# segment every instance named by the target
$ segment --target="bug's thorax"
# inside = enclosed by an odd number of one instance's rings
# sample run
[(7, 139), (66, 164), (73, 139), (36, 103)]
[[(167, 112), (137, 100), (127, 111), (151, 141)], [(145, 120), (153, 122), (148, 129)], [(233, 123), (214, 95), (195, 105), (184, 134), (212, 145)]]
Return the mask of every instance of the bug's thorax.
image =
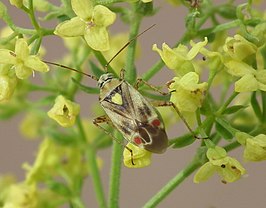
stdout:
[(98, 86), (100, 89), (99, 101), (100, 101), (105, 98), (108, 93), (112, 92), (120, 83), (121, 85), (122, 80), (119, 79), (114, 77), (115, 76), (111, 73), (107, 73), (102, 75), (101, 76), (98, 81)]

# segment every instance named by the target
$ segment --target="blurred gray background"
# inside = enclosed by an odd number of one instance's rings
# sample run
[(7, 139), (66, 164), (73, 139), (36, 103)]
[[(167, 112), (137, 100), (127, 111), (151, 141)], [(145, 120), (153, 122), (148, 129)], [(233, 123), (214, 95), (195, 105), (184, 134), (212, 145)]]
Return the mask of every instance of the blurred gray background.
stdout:
[[(254, 163), (246, 163), (241, 161), (248, 173), (246, 177), (232, 184), (223, 184), (218, 177), (214, 177), (210, 180), (204, 183), (198, 184), (193, 184), (193, 175), (190, 177), (168, 196), (158, 207), (179, 208), (185, 207), (190, 208), (262, 208), (266, 206), (266, 162)], [(140, 207), (166, 183), (176, 175), (192, 158), (199, 143), (195, 142), (195, 144), (182, 149), (174, 149), (169, 148), (163, 155), (153, 155), (152, 163), (149, 167), (141, 169), (129, 169), (123, 166), (121, 176), (121, 192), (120, 207), (134, 208)], [(164, 41), (172, 47), (185, 30), (183, 18), (188, 11), (183, 7), (172, 7), (165, 1), (154, 0), (156, 6), (160, 7), (158, 14), (143, 21), (141, 28), (142, 30), (155, 23), (156, 27), (142, 36), (139, 40), (142, 47), (142, 53), (136, 64), (140, 74), (155, 63), (159, 58), (158, 54), (151, 50), (152, 44), (157, 43), (159, 48)], [(6, 121), (1, 121), (0, 128), (0, 174), (15, 173), (21, 181), (24, 177), (24, 172), (21, 167), (21, 164), (26, 161), (30, 163), (34, 162), (34, 156), (38, 146), (38, 141), (26, 141), (19, 133), (18, 127), (23, 116), (21, 114), (10, 120)], [(64, 51), (63, 45), (60, 39), (56, 37), (45, 37), (44, 43), (47, 50), (46, 59), (52, 61), (60, 57)], [(99, 156), (103, 158), (104, 164), (101, 175), (107, 196), (108, 189), (111, 149), (99, 151)], [(88, 179), (84, 187), (83, 198), (88, 207), (97, 207), (91, 180)], [(27, 17), (15, 7), (11, 7), (8, 0), (3, 0), (4, 4), (8, 6), (17, 25), (27, 27), (29, 23)], [(171, 71), (165, 68), (150, 82), (162, 84), (171, 79), (172, 77)], [(97, 97), (88, 98), (84, 92), (79, 96), (83, 115), (90, 114), (88, 106), (92, 99), (97, 103)], [(112, 33), (126, 31), (127, 27), (119, 22), (117, 22), (111, 27)], [(169, 132), (172, 136), (180, 134), (184, 132), (183, 125)], [(241, 159), (242, 150), (230, 152), (231, 155)], [(0, 29), (4, 24), (0, 19)], [(50, 26), (54, 27), (55, 23), (51, 21)], [(220, 3), (226, 1), (216, 1)], [(266, 7), (264, 3), (264, 11)]]

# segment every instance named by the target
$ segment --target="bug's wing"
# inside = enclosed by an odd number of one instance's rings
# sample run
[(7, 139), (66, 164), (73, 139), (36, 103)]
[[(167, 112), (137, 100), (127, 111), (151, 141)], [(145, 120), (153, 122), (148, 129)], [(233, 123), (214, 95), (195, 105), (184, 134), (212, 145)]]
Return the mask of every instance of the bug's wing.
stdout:
[(157, 118), (158, 116), (157, 112), (156, 112), (151, 104), (132, 86), (128, 84), (125, 81), (125, 85), (122, 86), (125, 88), (127, 88), (128, 93), (124, 95), (126, 101), (129, 100), (131, 105), (129, 109), (131, 111), (128, 113), (135, 116), (133, 116), (135, 120), (140, 121), (138, 122), (146, 123), (151, 119)]
[(122, 133), (124, 137), (127, 141), (132, 142), (131, 139), (136, 131), (137, 127), (135, 121), (135, 115), (133, 107), (132, 100), (129, 93), (128, 85), (126, 82), (122, 81), (116, 87), (109, 91), (109, 94), (106, 94), (104, 98), (100, 102), (104, 110), (112, 122), (115, 127)]
[(136, 131), (136, 126), (135, 122), (131, 118), (125, 117), (122, 113), (118, 113), (114, 111), (113, 110), (113, 109), (106, 108), (104, 109), (106, 113), (112, 122), (116, 129), (120, 131), (125, 139), (129, 142), (132, 142), (132, 140), (131, 140)]

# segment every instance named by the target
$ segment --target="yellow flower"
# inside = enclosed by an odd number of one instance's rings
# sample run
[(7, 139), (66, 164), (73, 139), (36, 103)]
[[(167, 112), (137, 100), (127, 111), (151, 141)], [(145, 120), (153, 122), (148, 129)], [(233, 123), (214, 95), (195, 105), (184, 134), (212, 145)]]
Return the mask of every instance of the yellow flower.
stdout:
[(129, 168), (142, 168), (147, 166), (150, 165), (151, 161), (151, 155), (152, 153), (131, 143), (128, 143), (126, 146), (133, 151), (133, 158), (134, 166), (132, 163), (132, 157), (131, 152), (127, 149), (125, 148), (123, 153), (124, 159), (124, 165)]
[(33, 112), (28, 114), (27, 114), (25, 118), (23, 120), (20, 125), (20, 130), (23, 135), (24, 136), (30, 139), (33, 139), (39, 136), (40, 136), (40, 128), (41, 128), (43, 124), (43, 120), (41, 116), (37, 113), (39, 112)]
[(17, 83), (17, 78), (15, 75), (14, 70), (13, 72), (10, 68), (12, 67), (9, 65), (3, 65), (1, 66), (0, 67), (0, 102), (5, 101), (9, 101), (12, 96), (15, 90)]
[(242, 165), (235, 159), (231, 157), (227, 156), (227, 155), (226, 151), (222, 148), (217, 146), (213, 148), (209, 148), (207, 151), (207, 158), (210, 160), (202, 166), (200, 168), (197, 172), (194, 177), (194, 182), (197, 183), (203, 182), (209, 179), (213, 174), (217, 172), (220, 176), (222, 178), (222, 182), (225, 183), (230, 182), (228, 183), (233, 182), (239, 179), (246, 172)]
[(262, 69), (263, 70), (256, 70), (251, 66), (241, 61), (234, 60), (230, 60), (224, 63), (227, 68), (227, 72), (232, 75), (240, 78), (239, 80), (235, 82), (235, 91), (238, 92), (246, 92), (255, 91), (259, 90), (266, 91), (266, 70)]
[(15, 184), (11, 185), (6, 193), (4, 200), (3, 208), (35, 208), (37, 207), (38, 199), (36, 189), (37, 188), (33, 185), (26, 185), (25, 183), (21, 183), (19, 184)]
[(59, 95), (56, 99), (53, 108), (48, 112), (48, 116), (58, 122), (61, 126), (66, 127), (70, 127), (74, 125), (75, 124), (76, 116), (79, 114), (80, 110), (80, 106), (77, 104), (67, 99), (61, 95)]
[(183, 75), (189, 72), (195, 71), (195, 68), (192, 63), (191, 60), (195, 58), (195, 57), (200, 51), (208, 42), (207, 38), (205, 38), (205, 40), (201, 42), (195, 43), (191, 41), (190, 45), (191, 44), (192, 48), (189, 50), (187, 46), (181, 44), (176, 48), (171, 49), (166, 43), (163, 43), (162, 48), (162, 50), (159, 49), (156, 44), (154, 44), (152, 49), (157, 52), (158, 52), (162, 59), (165, 63), (168, 68), (174, 70), (177, 74), (182, 76)]
[(243, 145), (245, 146), (243, 157), (247, 160), (250, 161), (261, 161), (266, 160), (266, 135), (264, 134), (260, 134), (254, 137), (246, 133), (242, 132), (237, 132), (235, 136), (238, 142)]
[[(23, 164), (23, 168), (27, 171), (26, 178), (26, 183), (30, 184), (38, 182), (43, 182), (52, 178), (59, 176), (64, 176), (67, 174), (69, 178), (81, 177), (85, 177), (89, 172), (87, 161), (84, 157), (84, 155), (79, 146), (73, 146), (61, 145), (57, 143), (52, 139), (47, 136), (40, 145), (38, 153), (35, 161), (33, 165), (29, 165), (28, 163)], [(99, 158), (97, 158), (97, 163), (100, 168), (102, 165), (102, 160)], [(73, 140), (75, 139), (73, 136)]]
[(106, 28), (110, 25), (113, 24), (117, 16), (105, 6), (99, 5), (94, 6), (92, 0), (71, 0), (72, 8), (77, 16), (71, 19), (61, 23), (57, 26), (55, 30), (55, 34), (64, 37), (69, 37), (84, 36), (87, 43), (91, 48), (95, 50), (104, 51), (109, 50), (109, 36)]
[(247, 58), (248, 58), (252, 55), (256, 55), (255, 54), (257, 50), (257, 46), (252, 43), (248, 41), (240, 35), (238, 34), (237, 34), (233, 37), (229, 37), (227, 38), (223, 48), (226, 54), (230, 56), (231, 58), (236, 60), (243, 61)]
[(9, 0), (11, 5), (18, 7), (16, 8), (21, 8), (23, 5), (23, 0)]
[(25, 39), (21, 38), (16, 41), (15, 50), (14, 52), (10, 50), (6, 49), (0, 49), (0, 64), (8, 64), (13, 65), (16, 75), (19, 79), (24, 79), (28, 77), (32, 74), (33, 74), (34, 70), (42, 72), (46, 72), (50, 70), (49, 69), (47, 65), (38, 58), (40, 57), (33, 55), (29, 55), (29, 48)]
[(195, 112), (202, 104), (208, 84), (205, 82), (201, 83), (197, 83), (199, 82), (199, 77), (197, 73), (193, 72), (190, 72), (180, 78), (178, 77), (174, 77), (174, 78), (169, 86), (169, 91), (171, 92), (171, 96), (170, 101), (174, 103), (181, 111)]

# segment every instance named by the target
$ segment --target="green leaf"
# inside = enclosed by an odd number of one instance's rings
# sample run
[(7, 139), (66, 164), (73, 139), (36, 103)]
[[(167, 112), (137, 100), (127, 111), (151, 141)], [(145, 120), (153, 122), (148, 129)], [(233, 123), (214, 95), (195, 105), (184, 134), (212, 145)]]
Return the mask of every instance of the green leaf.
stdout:
[(223, 113), (224, 114), (232, 114), (238, 112), (238, 111), (243, 109), (247, 107), (248, 106), (240, 105), (233, 105), (235, 106), (231, 106), (226, 109)]
[(76, 135), (70, 133), (66, 133), (60, 132), (58, 129), (50, 128), (49, 129), (45, 129), (45, 134), (50, 138), (57, 143), (61, 145), (70, 146), (70, 145), (74, 146), (75, 145), (79, 142)]
[(187, 146), (191, 144), (196, 140), (192, 134), (186, 134), (184, 135), (171, 140), (171, 141), (168, 143), (173, 144), (172, 147), (173, 148), (181, 148)]
[(3, 18), (4, 20), (4, 18), (7, 14), (7, 9), (5, 5), (1, 2), (0, 3), (0, 18)]
[(49, 181), (47, 184), (47, 185), (49, 188), (50, 189), (58, 194), (68, 198), (72, 197), (71, 196), (71, 190), (64, 184), (59, 182), (53, 181)]
[(97, 65), (93, 63), (95, 62), (89, 61), (90, 68), (93, 74), (98, 78), (103, 74), (106, 73), (104, 71), (97, 66), (95, 66)]
[(221, 6), (217, 7), (217, 10), (218, 14), (225, 18), (230, 19), (236, 19), (236, 7), (233, 5), (228, 4), (228, 5)]
[(202, 106), (200, 109), (201, 114), (206, 115), (204, 116), (209, 116), (213, 114), (213, 110), (215, 109), (215, 106), (210, 104), (213, 104), (209, 101), (212, 100), (207, 97), (208, 98), (204, 99)]
[(10, 104), (2, 104), (4, 105), (0, 105), (0, 120), (4, 120), (9, 119), (19, 113), (20, 111), (25, 110), (25, 106), (14, 105)]
[(218, 133), (225, 139), (230, 141), (233, 137), (234, 136), (234, 132), (230, 130), (233, 130), (231, 129), (235, 130), (231, 126), (226, 120), (220, 118), (216, 118), (216, 121), (215, 126)]
[(73, 82), (77, 85), (78, 85), (79, 88), (83, 91), (89, 94), (99, 94), (99, 90), (98, 88), (90, 87), (84, 85), (78, 82), (76, 79), (72, 78), (71, 78)]
[(256, 114), (257, 117), (261, 122), (262, 118), (262, 111), (260, 107), (259, 103), (256, 96), (256, 91), (252, 93), (251, 100), (251, 105), (255, 114)]

